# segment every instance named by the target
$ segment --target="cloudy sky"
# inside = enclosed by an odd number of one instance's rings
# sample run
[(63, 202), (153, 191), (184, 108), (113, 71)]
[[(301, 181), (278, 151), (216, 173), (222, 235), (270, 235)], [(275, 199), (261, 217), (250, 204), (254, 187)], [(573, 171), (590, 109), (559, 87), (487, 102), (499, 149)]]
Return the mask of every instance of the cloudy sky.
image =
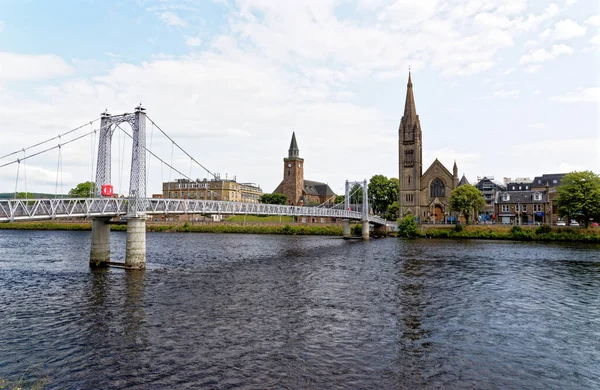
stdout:
[[(484, 175), (522, 177), (587, 169), (600, 173), (600, 8), (596, 0), (315, 0), (293, 1), (263, 0), (211, 0), (66, 1), (0, 0), (0, 157), (96, 119), (106, 108), (112, 115), (132, 111), (141, 101), (152, 119), (209, 170), (239, 181), (259, 183), (265, 192), (272, 192), (281, 180), (292, 131), (296, 134), (307, 179), (328, 182), (335, 192), (343, 192), (344, 179), (361, 180), (376, 174), (398, 177), (397, 131), (404, 105), (408, 67), (412, 69), (416, 106), (422, 124), (424, 169), (436, 158), (451, 169), (454, 159), (470, 181)], [(64, 191), (92, 177), (93, 136), (63, 147), (58, 188)], [(55, 192), (59, 151), (54, 150), (20, 164), (18, 190)], [(148, 146), (163, 159), (194, 178), (209, 177), (148, 124)], [(127, 192), (131, 142), (118, 131), (113, 138), (113, 183), (117, 192)], [(149, 194), (160, 192), (160, 182), (180, 176), (152, 158), (149, 170)], [(0, 169), (0, 192), (15, 191), (17, 163)], [(77, 136), (98, 127), (96, 122), (73, 134)], [(17, 155), (32, 154), (36, 148)]]

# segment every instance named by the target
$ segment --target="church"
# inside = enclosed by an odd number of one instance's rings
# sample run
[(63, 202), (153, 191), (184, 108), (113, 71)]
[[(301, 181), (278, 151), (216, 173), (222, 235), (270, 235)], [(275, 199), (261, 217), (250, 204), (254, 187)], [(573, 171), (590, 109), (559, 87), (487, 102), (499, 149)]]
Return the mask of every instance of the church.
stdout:
[(275, 190), (274, 192), (284, 194), (287, 198), (287, 204), (300, 206), (314, 204), (334, 204), (336, 195), (326, 183), (308, 180), (304, 180), (304, 159), (299, 156), (299, 150), (294, 132), (293, 132), (287, 159), (284, 157), (283, 176), (283, 180)]
[(416, 110), (411, 75), (409, 71), (404, 113), (399, 126), (399, 180), (400, 188), (399, 195), (400, 217), (412, 213), (420, 223), (442, 223), (450, 217), (449, 200), (451, 191), (459, 186), (468, 182), (465, 176), (459, 181), (457, 165), (455, 161), (452, 173), (436, 158), (423, 174), (422, 147), (422, 134), (420, 122)]

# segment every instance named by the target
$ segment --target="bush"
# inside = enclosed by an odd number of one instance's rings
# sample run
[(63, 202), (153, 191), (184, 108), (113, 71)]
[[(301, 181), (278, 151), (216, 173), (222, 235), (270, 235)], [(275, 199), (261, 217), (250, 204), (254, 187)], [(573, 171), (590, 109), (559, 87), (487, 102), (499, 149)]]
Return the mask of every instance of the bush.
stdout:
[(419, 235), (419, 229), (415, 220), (414, 216), (410, 215), (405, 216), (399, 223), (398, 226), (399, 231), (398, 232), (398, 236), (401, 237), (411, 238), (415, 237)]
[(515, 234), (516, 233), (520, 233), (522, 232), (522, 228), (520, 226), (516, 225), (511, 227), (511, 233)]
[(537, 233), (535, 234), (546, 234), (551, 232), (552, 230), (552, 229), (549, 225), (545, 224), (546, 225), (542, 225), (536, 228), (535, 232)]
[(463, 227), (461, 223), (457, 223), (454, 228), (454, 231), (457, 232), (461, 232), (463, 231)]
[(354, 236), (362, 236), (362, 225), (358, 224), (353, 226), (352, 226), (351, 230), (351, 234)]

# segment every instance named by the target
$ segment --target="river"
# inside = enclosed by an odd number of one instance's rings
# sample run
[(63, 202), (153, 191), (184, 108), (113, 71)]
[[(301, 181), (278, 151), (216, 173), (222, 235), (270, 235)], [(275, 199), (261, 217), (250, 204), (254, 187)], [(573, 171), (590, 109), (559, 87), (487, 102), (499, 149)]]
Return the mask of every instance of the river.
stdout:
[[(90, 232), (0, 231), (0, 377), (8, 383), (44, 384), (49, 389), (126, 389), (167, 388), (245, 389), (488, 388), (571, 389), (600, 388), (600, 245), (463, 240), (415, 240), (381, 239), (368, 242), (327, 237), (166, 233), (147, 234), (147, 271), (93, 270), (88, 267)], [(113, 260), (123, 260), (125, 233), (111, 232)]]

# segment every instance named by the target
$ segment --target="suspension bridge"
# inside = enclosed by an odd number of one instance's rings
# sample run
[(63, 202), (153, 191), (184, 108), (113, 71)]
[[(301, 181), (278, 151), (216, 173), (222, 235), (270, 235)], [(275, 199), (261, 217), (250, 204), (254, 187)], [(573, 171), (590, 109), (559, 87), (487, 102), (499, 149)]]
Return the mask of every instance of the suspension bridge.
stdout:
[[(86, 124), (58, 136), (0, 157), (0, 169), (17, 164), (15, 199), (0, 200), (0, 222), (10, 222), (72, 218), (91, 218), (92, 228), (90, 255), (90, 266), (95, 267), (110, 265), (110, 221), (116, 217), (127, 219), (125, 269), (144, 269), (146, 261), (146, 220), (153, 215), (163, 214), (191, 214), (262, 215), (331, 218), (344, 220), (344, 237), (350, 237), (350, 221), (361, 221), (363, 239), (369, 239), (369, 224), (373, 224), (376, 230), (383, 230), (387, 225), (387, 220), (369, 213), (367, 181), (359, 182), (363, 190), (363, 203), (360, 211), (352, 211), (349, 204), (350, 198), (349, 188), (352, 183), (346, 181), (346, 195), (344, 208), (309, 207), (192, 199), (168, 199), (147, 197), (146, 190), (148, 178), (147, 156), (152, 156), (182, 176), (189, 177), (167, 162), (146, 146), (146, 125), (147, 119), (188, 157), (207, 172), (213, 174), (180, 146), (146, 115), (146, 111), (140, 104), (133, 112), (119, 115), (100, 114), (100, 128), (64, 141), (64, 138), (79, 130), (85, 128)], [(57, 189), (61, 164), (61, 154), (64, 146), (98, 134), (98, 144), (93, 197), (85, 198), (23, 199), (16, 199), (20, 168), (27, 160), (58, 149), (57, 178)], [(131, 165), (128, 198), (114, 197), (111, 182), (112, 160), (111, 155), (113, 135), (118, 128), (132, 139)], [(57, 139), (59, 144), (26, 155), (27, 151)], [(120, 125), (128, 124), (133, 132), (129, 135)], [(98, 119), (88, 123), (91, 127)], [(94, 172), (92, 152), (92, 177)], [(23, 157), (17, 157), (21, 152)]]

